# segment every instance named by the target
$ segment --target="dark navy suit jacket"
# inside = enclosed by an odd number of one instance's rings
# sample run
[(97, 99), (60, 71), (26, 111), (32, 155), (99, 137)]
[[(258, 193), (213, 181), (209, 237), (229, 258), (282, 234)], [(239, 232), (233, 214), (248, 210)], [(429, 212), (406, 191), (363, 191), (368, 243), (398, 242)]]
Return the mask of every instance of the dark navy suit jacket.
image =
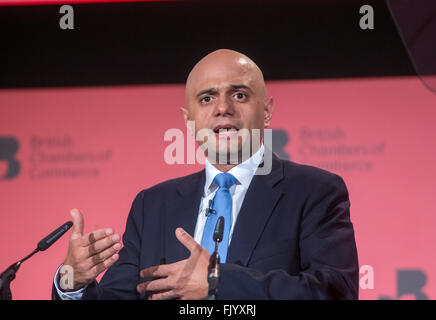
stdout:
[[(280, 159), (273, 154), (272, 172), (268, 175), (255, 175), (248, 189), (235, 225), (226, 263), (221, 265), (217, 299), (358, 299), (358, 261), (353, 228), (350, 218), (350, 204), (347, 189), (341, 177), (320, 169)], [(142, 191), (136, 196), (129, 214), (123, 239), (124, 246), (116, 263), (108, 269), (99, 284), (95, 282), (86, 288), (83, 299), (135, 299), (147, 297), (137, 293), (136, 286), (141, 280), (138, 273), (144, 268), (161, 264), (162, 258), (171, 263), (189, 258), (189, 251), (175, 238), (175, 229), (182, 226), (190, 235), (194, 233), (205, 182), (205, 169), (195, 174), (167, 181)], [(53, 298), (58, 297), (54, 289)]]

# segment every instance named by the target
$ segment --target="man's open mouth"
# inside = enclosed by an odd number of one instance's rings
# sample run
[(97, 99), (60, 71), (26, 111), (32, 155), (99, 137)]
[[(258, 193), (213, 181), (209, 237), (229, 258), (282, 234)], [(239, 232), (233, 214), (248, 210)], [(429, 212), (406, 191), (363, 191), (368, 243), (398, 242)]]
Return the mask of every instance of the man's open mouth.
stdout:
[(230, 124), (222, 124), (215, 126), (213, 129), (214, 132), (218, 138), (229, 138), (233, 136), (238, 134), (239, 128), (234, 125)]

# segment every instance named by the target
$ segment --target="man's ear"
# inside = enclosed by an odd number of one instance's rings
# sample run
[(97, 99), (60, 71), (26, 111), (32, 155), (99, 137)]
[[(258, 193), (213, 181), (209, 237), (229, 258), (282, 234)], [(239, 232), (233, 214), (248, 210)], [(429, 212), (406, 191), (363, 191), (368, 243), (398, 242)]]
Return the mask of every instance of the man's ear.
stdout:
[(267, 128), (270, 124), (272, 117), (274, 109), (273, 102), (273, 97), (270, 97), (266, 102), (264, 108), (264, 127)]
[(180, 110), (184, 118), (185, 125), (187, 128), (189, 132), (192, 136), (195, 136), (195, 124), (193, 127), (193, 124), (194, 122), (190, 120), (190, 118), (189, 111), (184, 107), (180, 107)]
[(189, 120), (189, 114), (188, 110), (184, 107), (180, 107), (180, 110), (184, 118), (185, 125), (187, 125), (187, 121)]

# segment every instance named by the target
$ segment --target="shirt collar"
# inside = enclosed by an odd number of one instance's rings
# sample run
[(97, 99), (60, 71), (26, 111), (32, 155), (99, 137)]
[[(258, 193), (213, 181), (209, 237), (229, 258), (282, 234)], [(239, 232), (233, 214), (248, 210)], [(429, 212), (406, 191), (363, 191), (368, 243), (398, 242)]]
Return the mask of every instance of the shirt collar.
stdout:
[[(228, 173), (232, 174), (237, 180), (236, 184), (241, 184), (244, 188), (248, 189), (252, 179), (258, 167), (262, 160), (264, 151), (264, 145), (262, 144), (257, 152), (248, 159), (229, 170)], [(212, 192), (213, 190), (212, 186), (216, 186), (213, 182), (216, 175), (222, 172), (210, 163), (206, 157), (205, 163), (206, 181), (204, 191), (204, 193), (206, 196)]]

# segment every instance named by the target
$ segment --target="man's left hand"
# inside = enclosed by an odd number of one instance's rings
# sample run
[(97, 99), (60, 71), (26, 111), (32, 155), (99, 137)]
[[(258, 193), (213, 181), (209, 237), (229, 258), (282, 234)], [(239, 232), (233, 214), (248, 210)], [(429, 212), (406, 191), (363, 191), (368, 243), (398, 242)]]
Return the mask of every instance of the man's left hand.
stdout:
[(140, 271), (141, 278), (164, 277), (159, 279), (140, 283), (137, 287), (138, 292), (142, 293), (146, 291), (152, 291), (156, 292), (149, 296), (149, 299), (156, 300), (181, 299), (186, 300), (195, 300), (205, 298), (208, 294), (208, 270), (210, 255), (207, 250), (200, 245), (185, 231), (181, 228), (176, 228), (176, 237), (190, 252), (190, 258), (171, 264), (167, 264), (149, 267)]

